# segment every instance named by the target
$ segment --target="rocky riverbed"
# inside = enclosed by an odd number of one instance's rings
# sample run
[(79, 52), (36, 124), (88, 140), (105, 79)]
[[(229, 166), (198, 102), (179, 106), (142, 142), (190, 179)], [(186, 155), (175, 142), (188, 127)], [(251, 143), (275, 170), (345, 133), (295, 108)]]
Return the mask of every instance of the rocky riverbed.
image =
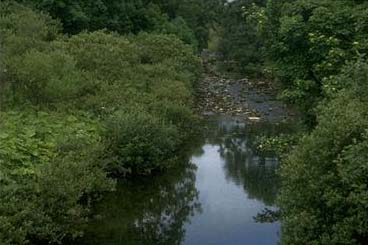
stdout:
[(238, 118), (247, 122), (258, 122), (262, 121), (275, 122), (282, 122), (288, 120), (294, 116), (293, 110), (289, 108), (279, 101), (277, 99), (277, 92), (270, 81), (258, 79), (249, 79), (245, 78), (241, 79), (230, 79), (221, 76), (212, 71), (213, 72), (208, 72), (199, 85), (199, 96), (198, 106), (201, 113), (206, 116), (214, 114), (222, 114)]

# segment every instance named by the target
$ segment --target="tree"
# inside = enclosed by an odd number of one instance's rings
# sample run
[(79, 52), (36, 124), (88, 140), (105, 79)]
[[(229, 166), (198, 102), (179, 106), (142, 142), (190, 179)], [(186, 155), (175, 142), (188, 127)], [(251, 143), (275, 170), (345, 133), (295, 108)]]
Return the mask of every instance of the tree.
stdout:
[[(256, 1), (245, 0), (241, 1), (235, 1), (227, 4), (224, 8), (220, 23), (220, 39), (219, 50), (224, 60), (224, 69), (233, 72), (249, 76), (262, 76), (265, 60), (265, 42), (261, 32), (257, 28), (260, 20), (252, 18), (255, 13), (262, 14), (261, 12), (257, 12), (257, 6), (261, 6), (265, 1)], [(262, 16), (255, 16), (257, 17), (262, 18)]]
[(283, 163), (281, 170), (282, 187), (278, 202), (282, 211), (282, 234), (281, 238), (283, 244), (365, 244), (368, 238), (368, 218), (367, 214), (368, 204), (367, 200), (368, 194), (367, 182), (368, 170), (367, 164), (368, 160), (368, 117), (367, 110), (368, 102), (366, 98), (368, 90), (368, 63), (359, 60), (357, 63), (348, 65), (342, 74), (335, 78), (337, 82), (342, 82), (346, 83), (346, 88), (335, 94), (331, 101), (320, 107), (318, 113), (318, 125), (310, 134), (306, 135)]

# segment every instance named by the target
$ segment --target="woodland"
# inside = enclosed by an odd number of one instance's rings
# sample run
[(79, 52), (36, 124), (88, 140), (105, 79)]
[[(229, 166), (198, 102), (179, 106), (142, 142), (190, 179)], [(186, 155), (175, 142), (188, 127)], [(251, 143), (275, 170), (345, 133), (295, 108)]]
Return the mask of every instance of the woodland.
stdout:
[(368, 90), (368, 3), (363, 0), (238, 0), (229, 2), (220, 0), (103, 0), (92, 1), (72, 0), (9, 0), (0, 2), (0, 244), (61, 244), (82, 237), (90, 218), (92, 206), (107, 192), (114, 192), (119, 179), (153, 176), (175, 168), (194, 136), (200, 134), (201, 117), (196, 111), (196, 91), (204, 73), (202, 52), (206, 50), (218, 54), (221, 72), (238, 76), (269, 79), (279, 88), (278, 97), (282, 102), (296, 108), (301, 121), (298, 133), (263, 139), (263, 150), (276, 150), (281, 160), (279, 171), (281, 186), (277, 199), (281, 229), (280, 244), (368, 244)]

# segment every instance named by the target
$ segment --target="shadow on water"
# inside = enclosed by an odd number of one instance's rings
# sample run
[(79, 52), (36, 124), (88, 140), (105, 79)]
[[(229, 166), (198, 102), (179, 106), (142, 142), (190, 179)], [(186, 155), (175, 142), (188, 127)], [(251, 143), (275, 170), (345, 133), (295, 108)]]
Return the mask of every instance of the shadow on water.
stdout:
[(280, 133), (280, 127), (285, 130), (284, 126), (266, 123), (256, 124), (251, 125), (238, 122), (232, 118), (221, 118), (221, 120), (215, 119), (212, 123), (211, 127), (215, 127), (215, 130), (210, 128), (210, 131), (218, 133), (211, 136), (207, 136), (208, 143), (219, 146), (219, 154), (224, 160), (224, 172), (227, 180), (233, 181), (237, 185), (242, 187), (250, 199), (256, 199), (268, 205), (273, 205), (276, 197), (279, 185), (279, 181), (276, 174), (278, 163), (278, 159), (272, 155), (263, 155), (259, 153), (255, 144), (256, 137), (262, 135), (274, 135)]
[(138, 180), (133, 180), (121, 181), (117, 188), (117, 192), (108, 195), (96, 208), (97, 212), (101, 215), (89, 228), (83, 240), (76, 244), (126, 245), (151, 244), (180, 244), (184, 237), (185, 232), (183, 223), (187, 222), (189, 217), (200, 211), (200, 205), (198, 202), (198, 193), (195, 187), (195, 173), (196, 167), (192, 164), (188, 164), (187, 166), (175, 169), (164, 175), (152, 178), (141, 178)]
[(262, 224), (255, 222), (254, 217), (265, 208), (275, 209), (274, 202), (278, 187), (278, 181), (276, 176), (277, 160), (274, 156), (261, 156), (255, 149), (254, 140), (257, 135), (264, 134), (273, 134), (279, 131), (279, 127), (261, 124), (251, 126), (239, 123), (234, 118), (223, 118), (211, 117), (205, 127), (205, 136), (199, 146), (190, 155), (190, 163), (181, 164), (178, 168), (169, 170), (159, 176), (120, 181), (116, 192), (107, 195), (95, 208), (96, 218), (89, 226), (84, 238), (76, 244), (95, 245), (125, 244), (129, 245), (148, 244), (188, 244), (192, 245), (201, 244), (277, 244), (278, 238), (279, 226), (278, 222), (271, 224)]

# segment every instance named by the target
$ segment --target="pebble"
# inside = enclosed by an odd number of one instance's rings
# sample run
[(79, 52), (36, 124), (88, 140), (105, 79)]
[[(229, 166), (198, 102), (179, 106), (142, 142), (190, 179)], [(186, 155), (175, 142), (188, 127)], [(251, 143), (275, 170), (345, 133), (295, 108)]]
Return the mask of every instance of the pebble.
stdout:
[[(274, 99), (274, 92), (269, 82), (267, 81), (250, 81), (249, 79), (245, 78), (237, 80), (227, 79), (222, 78), (215, 75), (208, 75), (202, 82), (199, 87), (199, 91), (203, 96), (202, 101), (199, 106), (201, 111), (204, 111), (203, 114), (207, 115), (211, 113), (220, 113), (232, 115), (237, 115), (241, 118), (246, 119), (253, 122), (257, 122), (261, 120), (261, 118), (267, 119), (269, 117), (275, 117), (273, 112), (275, 107), (284, 109), (282, 105), (274, 104), (270, 104), (270, 99)], [(255, 109), (260, 107), (260, 111)], [(279, 116), (283, 117), (282, 112)]]

